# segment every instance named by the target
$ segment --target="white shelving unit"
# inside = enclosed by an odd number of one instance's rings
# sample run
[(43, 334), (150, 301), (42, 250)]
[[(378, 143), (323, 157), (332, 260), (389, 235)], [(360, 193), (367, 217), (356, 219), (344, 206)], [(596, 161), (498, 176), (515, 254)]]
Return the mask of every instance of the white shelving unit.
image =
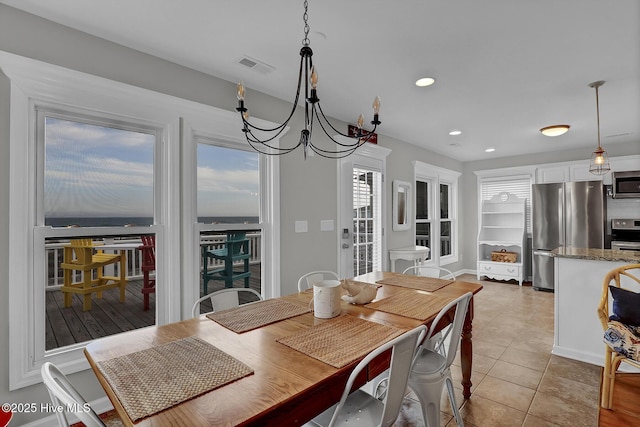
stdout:
[[(484, 201), (482, 207), (478, 237), (478, 247), (477, 278), (486, 277), (499, 280), (517, 280), (522, 285), (524, 273), (522, 257), (525, 239), (525, 200), (513, 194), (507, 193), (501, 193), (488, 200)], [(510, 252), (517, 252), (516, 263), (498, 262), (491, 261), (491, 251), (499, 251), (503, 249)]]

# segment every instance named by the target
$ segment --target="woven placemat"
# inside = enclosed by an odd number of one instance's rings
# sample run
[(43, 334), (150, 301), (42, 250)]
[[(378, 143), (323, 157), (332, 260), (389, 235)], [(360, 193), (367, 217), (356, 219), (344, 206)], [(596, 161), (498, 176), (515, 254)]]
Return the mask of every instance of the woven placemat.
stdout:
[(98, 367), (117, 396), (130, 418), (134, 422), (209, 391), (254, 373), (251, 368), (214, 346), (196, 337), (188, 337), (155, 347), (96, 363)]
[(379, 346), (404, 332), (403, 330), (393, 327), (384, 325), (347, 315), (340, 316), (323, 322), (302, 331), (276, 340), (276, 341), (332, 366), (336, 368), (340, 368), (364, 356)]
[(309, 308), (286, 301), (278, 299), (270, 299), (261, 301), (222, 311), (207, 314), (208, 318), (237, 333), (245, 332), (273, 323), (303, 314), (311, 311)]
[(411, 293), (403, 292), (391, 296), (365, 305), (365, 307), (381, 311), (421, 320), (426, 320), (432, 316), (436, 315), (452, 298), (440, 297), (440, 296), (417, 293)]
[(397, 275), (399, 276), (392, 276), (375, 282), (380, 284), (398, 286), (432, 292), (437, 290), (454, 282), (453, 280), (436, 278), (423, 276)]

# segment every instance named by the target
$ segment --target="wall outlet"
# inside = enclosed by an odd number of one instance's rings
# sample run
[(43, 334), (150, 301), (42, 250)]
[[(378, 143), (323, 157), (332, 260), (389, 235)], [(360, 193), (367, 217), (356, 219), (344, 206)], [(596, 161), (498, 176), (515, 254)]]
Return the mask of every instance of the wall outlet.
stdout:
[(321, 220), (320, 223), (320, 227), (321, 231), (333, 231), (334, 229), (334, 221), (332, 220)]
[(307, 232), (308, 230), (308, 221), (304, 220), (302, 221), (295, 221), (295, 232), (298, 233)]

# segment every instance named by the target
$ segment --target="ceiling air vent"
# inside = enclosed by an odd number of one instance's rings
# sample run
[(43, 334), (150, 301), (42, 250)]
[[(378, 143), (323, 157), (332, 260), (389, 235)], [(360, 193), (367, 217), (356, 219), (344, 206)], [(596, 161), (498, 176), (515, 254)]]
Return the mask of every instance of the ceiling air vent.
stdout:
[(244, 56), (237, 62), (241, 65), (259, 73), (264, 75), (269, 74), (274, 70), (274, 67), (252, 58), (247, 56)]

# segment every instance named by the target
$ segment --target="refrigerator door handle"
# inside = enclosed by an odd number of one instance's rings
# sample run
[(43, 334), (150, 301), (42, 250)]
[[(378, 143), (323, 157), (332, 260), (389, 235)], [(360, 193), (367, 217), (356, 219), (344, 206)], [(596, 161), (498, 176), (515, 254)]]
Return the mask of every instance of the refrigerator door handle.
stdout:
[(567, 200), (566, 198), (568, 193), (565, 184), (559, 189), (560, 196), (559, 201), (559, 205), (561, 213), (560, 224), (560, 231), (559, 242), (561, 246), (565, 246), (567, 232), (566, 227), (566, 206)]
[(542, 256), (551, 257), (553, 256), (551, 252), (535, 251), (534, 250), (533, 255), (537, 255)]

